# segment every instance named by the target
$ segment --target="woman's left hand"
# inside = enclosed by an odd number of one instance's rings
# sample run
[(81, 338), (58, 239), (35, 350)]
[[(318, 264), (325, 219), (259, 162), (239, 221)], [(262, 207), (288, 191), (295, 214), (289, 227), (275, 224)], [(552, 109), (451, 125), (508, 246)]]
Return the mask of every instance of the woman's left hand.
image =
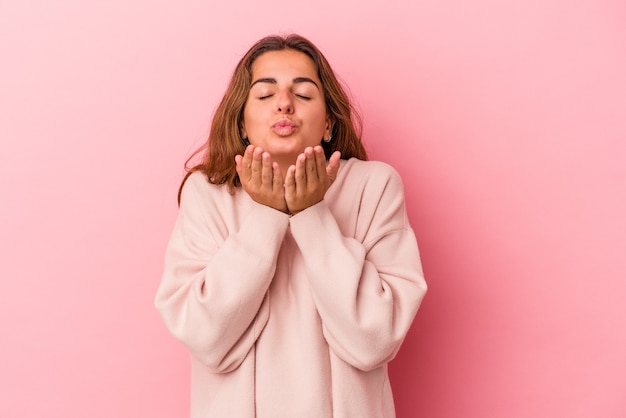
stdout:
[(340, 152), (338, 151), (334, 152), (330, 158), (327, 165), (323, 149), (320, 145), (313, 148), (308, 147), (296, 158), (296, 164), (289, 167), (285, 177), (285, 198), (289, 212), (294, 215), (299, 212), (322, 201), (328, 189), (336, 177), (339, 168)]

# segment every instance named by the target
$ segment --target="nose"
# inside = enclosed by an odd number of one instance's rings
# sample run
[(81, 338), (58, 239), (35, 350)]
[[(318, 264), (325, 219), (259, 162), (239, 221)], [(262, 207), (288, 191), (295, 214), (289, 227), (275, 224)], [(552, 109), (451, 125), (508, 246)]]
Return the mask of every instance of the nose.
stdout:
[(277, 102), (276, 104), (278, 113), (284, 113), (291, 114), (293, 111), (293, 104), (291, 94), (289, 91), (281, 91), (277, 96)]

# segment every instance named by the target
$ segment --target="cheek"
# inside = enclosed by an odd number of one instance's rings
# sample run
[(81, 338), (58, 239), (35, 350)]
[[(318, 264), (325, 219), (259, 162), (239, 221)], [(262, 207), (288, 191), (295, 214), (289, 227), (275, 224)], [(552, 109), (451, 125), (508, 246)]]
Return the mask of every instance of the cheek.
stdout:
[(247, 106), (244, 110), (243, 115), (243, 124), (245, 129), (249, 132), (254, 129), (258, 122), (257, 123), (257, 118), (254, 117), (259, 113), (248, 107)]
[(316, 125), (323, 131), (326, 129), (327, 123), (328, 118), (325, 109), (321, 109), (317, 114), (316, 119)]

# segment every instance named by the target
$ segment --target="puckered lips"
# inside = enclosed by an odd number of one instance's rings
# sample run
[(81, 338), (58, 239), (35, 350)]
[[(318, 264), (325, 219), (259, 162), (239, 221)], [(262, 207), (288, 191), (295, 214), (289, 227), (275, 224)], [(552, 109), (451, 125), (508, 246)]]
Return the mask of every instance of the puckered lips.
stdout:
[(272, 129), (274, 133), (275, 133), (279, 136), (286, 136), (290, 135), (294, 132), (296, 128), (296, 124), (290, 120), (285, 118), (281, 118), (272, 125)]

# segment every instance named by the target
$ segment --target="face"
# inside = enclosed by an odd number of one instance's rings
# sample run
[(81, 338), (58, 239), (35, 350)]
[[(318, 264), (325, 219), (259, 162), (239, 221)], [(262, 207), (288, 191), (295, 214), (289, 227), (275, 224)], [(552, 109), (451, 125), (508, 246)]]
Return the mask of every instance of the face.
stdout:
[(322, 139), (328, 138), (332, 126), (327, 115), (324, 94), (314, 63), (309, 57), (301, 52), (287, 49), (287, 50), (266, 52), (257, 58), (252, 65), (252, 85), (244, 108), (243, 117), (242, 137), (247, 138), (252, 145), (258, 146), (269, 152), (273, 159), (283, 165), (294, 164), (297, 156), (307, 147), (319, 145)]

